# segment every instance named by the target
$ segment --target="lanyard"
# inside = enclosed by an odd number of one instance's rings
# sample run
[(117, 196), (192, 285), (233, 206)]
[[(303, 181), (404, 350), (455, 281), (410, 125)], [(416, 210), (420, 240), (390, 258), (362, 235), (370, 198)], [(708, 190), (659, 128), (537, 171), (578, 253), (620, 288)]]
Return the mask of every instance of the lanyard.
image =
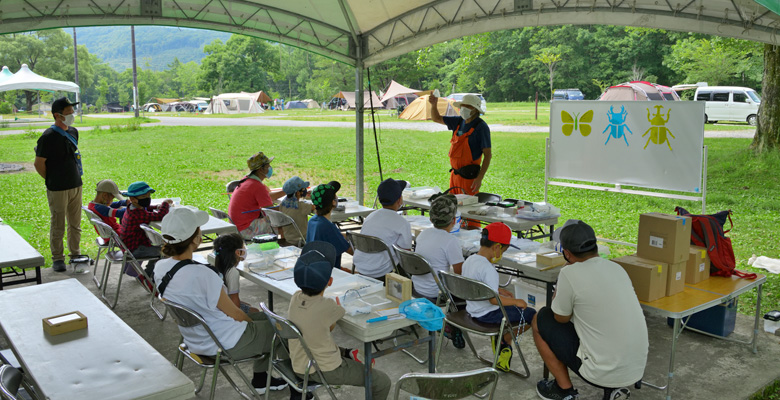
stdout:
[(51, 125), (51, 129), (58, 133), (67, 139), (76, 147), (76, 151), (74, 152), (74, 156), (79, 172), (79, 176), (83, 176), (83, 170), (80, 152), (79, 153), (78, 146), (78, 142), (70, 133), (55, 125)]

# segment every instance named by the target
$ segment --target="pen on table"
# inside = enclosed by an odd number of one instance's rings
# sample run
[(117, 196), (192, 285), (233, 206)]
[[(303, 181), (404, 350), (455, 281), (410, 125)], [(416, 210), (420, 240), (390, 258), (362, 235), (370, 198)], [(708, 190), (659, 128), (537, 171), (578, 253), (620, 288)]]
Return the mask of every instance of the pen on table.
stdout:
[(405, 316), (401, 314), (393, 314), (395, 315), (386, 316), (382, 316), (366, 320), (367, 323), (372, 323), (379, 322), (387, 320), (392, 320), (405, 318)]

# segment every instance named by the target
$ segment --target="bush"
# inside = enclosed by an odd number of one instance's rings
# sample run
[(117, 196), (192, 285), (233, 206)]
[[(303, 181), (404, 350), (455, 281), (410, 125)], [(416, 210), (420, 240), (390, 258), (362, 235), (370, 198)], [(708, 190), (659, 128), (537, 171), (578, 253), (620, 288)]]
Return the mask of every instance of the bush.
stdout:
[(13, 113), (13, 108), (11, 104), (7, 102), (0, 102), (0, 114), (9, 114)]

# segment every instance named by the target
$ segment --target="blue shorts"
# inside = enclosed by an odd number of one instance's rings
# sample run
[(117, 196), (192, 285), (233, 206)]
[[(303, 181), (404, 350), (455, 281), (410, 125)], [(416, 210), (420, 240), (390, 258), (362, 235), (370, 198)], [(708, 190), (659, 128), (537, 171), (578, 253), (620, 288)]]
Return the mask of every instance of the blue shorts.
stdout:
[[(520, 308), (516, 306), (505, 306), (507, 317), (511, 323), (522, 322), (526, 324), (530, 324), (533, 318), (536, 313), (535, 309), (528, 307), (524, 308)], [(474, 318), (480, 322), (492, 324), (500, 324), (503, 318), (503, 314), (499, 308), (480, 317)]]

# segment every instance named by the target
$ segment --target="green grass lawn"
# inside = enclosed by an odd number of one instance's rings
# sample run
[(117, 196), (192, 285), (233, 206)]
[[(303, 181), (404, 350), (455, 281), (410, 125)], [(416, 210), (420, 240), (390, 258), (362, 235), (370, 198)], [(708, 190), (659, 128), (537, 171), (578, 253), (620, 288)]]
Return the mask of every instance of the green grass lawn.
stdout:
[[(355, 196), (355, 138), (353, 129), (318, 128), (210, 127), (142, 127), (139, 131), (123, 132), (106, 130), (81, 132), (80, 148), (84, 164), (84, 204), (93, 199), (95, 182), (107, 178), (114, 179), (122, 189), (136, 180), (144, 180), (157, 190), (156, 197), (182, 197), (184, 204), (227, 209), (228, 199), (224, 192), (226, 183), (246, 174), (246, 158), (258, 150), (276, 157), (274, 175), (267, 183), (272, 187), (280, 187), (287, 178), (297, 175), (315, 184), (335, 179), (342, 182), (342, 195)], [(707, 209), (711, 212), (732, 208), (735, 226), (731, 234), (739, 269), (753, 270), (746, 263), (752, 254), (779, 257), (777, 244), (780, 239), (780, 205), (776, 192), (780, 177), (780, 153), (755, 156), (748, 148), (751, 139), (704, 139), (709, 148)], [(677, 204), (695, 212), (700, 209), (699, 203), (550, 186), (549, 201), (563, 210), (561, 219), (578, 218), (589, 222), (601, 237), (636, 243), (639, 213), (654, 211), (673, 213)], [(494, 158), (481, 190), (533, 201), (542, 201), (544, 197), (544, 133), (519, 134), (495, 132), (492, 137)], [(379, 144), (384, 176), (408, 180), (413, 185), (436, 185), (447, 188), (449, 133), (391, 130), (383, 133)], [(49, 215), (43, 181), (33, 170), (23, 173), (0, 175), (0, 216), (10, 224), (25, 231), (31, 244), (50, 260), (48, 241)], [(32, 163), (36, 136), (24, 134), (0, 137), (0, 162)], [(380, 179), (372, 136), (366, 134), (365, 153), (366, 200), (370, 203)], [(763, 311), (775, 309), (780, 299), (780, 278), (771, 275), (764, 289)], [(94, 255), (94, 230), (83, 220), (83, 251)], [(747, 313), (755, 306), (753, 292), (741, 297), (740, 310)], [(631, 249), (612, 246), (612, 255), (627, 254)]]
[[(141, 116), (138, 118), (104, 118), (83, 116), (83, 121), (77, 116), (75, 125), (77, 128), (82, 127), (126, 125), (130, 123), (137, 123), (142, 124), (147, 123), (160, 122), (160, 120)], [(34, 125), (27, 126), (27, 121), (23, 120), (12, 123), (13, 117), (4, 116), (3, 120), (0, 120), (0, 130), (10, 130), (45, 129), (53, 124), (53, 120), (37, 122), (28, 121)], [(8, 125), (2, 122), (8, 120)], [(24, 125), (19, 125), (19, 123), (24, 123)]]

